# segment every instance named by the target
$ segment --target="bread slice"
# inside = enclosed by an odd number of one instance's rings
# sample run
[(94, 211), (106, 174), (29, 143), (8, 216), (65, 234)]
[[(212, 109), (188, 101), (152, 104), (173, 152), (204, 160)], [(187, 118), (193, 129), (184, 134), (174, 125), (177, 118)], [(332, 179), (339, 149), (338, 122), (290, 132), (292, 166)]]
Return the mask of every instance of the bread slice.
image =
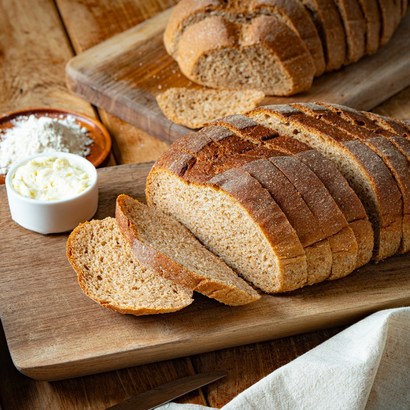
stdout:
[(333, 256), (329, 241), (319, 227), (319, 223), (316, 217), (309, 208), (294, 186), (278, 168), (268, 159), (261, 159), (250, 162), (242, 167), (243, 169), (260, 182), (263, 187), (267, 190), (280, 207), (295, 230), (305, 251), (307, 264), (307, 284), (310, 285), (328, 279), (332, 271)]
[(260, 299), (259, 294), (217, 257), (206, 249), (181, 223), (158, 210), (148, 206), (126, 195), (120, 195), (116, 202), (116, 218), (119, 228), (131, 247), (134, 256), (140, 264), (185, 287), (191, 289), (227, 305), (236, 306), (247, 304)]
[(322, 182), (333, 198), (343, 213), (356, 238), (358, 248), (357, 253), (356, 268), (363, 266), (371, 260), (374, 246), (374, 235), (372, 227), (362, 203), (347, 181), (332, 162), (315, 150), (309, 150), (295, 154), (295, 158), (302, 162), (311, 169)]
[(381, 21), (381, 16), (377, 0), (358, 0), (366, 22), (366, 29), (365, 33), (366, 37), (366, 54), (374, 54), (378, 50), (380, 45)]
[(375, 134), (364, 127), (346, 120), (339, 114), (340, 110), (335, 110), (335, 107), (329, 104), (295, 104), (296, 107), (317, 117), (320, 121), (324, 121), (343, 132), (347, 137), (361, 141), (365, 144), (381, 158), (390, 171), (400, 191), (403, 205), (402, 218), (402, 239), (400, 249), (400, 253), (407, 253), (410, 249), (410, 164), (406, 158), (395, 145), (386, 138)]
[[(193, 81), (211, 88), (236, 89), (256, 89), (261, 90), (268, 95), (291, 95), (309, 89), (312, 83), (315, 69), (312, 59), (304, 43), (299, 36), (285, 24), (275, 17), (262, 15), (252, 19), (249, 23), (243, 24), (226, 21), (222, 16), (213, 16), (187, 27), (180, 39), (178, 50), (178, 64), (183, 74)], [(195, 43), (191, 42), (195, 38)]]
[(382, 19), (382, 25), (380, 45), (382, 46), (386, 44), (390, 40), (394, 33), (401, 20), (402, 10), (401, 0), (378, 0), (380, 10)]
[(72, 231), (67, 240), (66, 251), (68, 260), (77, 273), (79, 284), (84, 293), (94, 301), (107, 308), (124, 314), (143, 315), (164, 313), (177, 311), (184, 308), (192, 303), (192, 291), (169, 280), (163, 278), (153, 271), (145, 268), (133, 258), (129, 245), (123, 238), (118, 228), (114, 218), (106, 218), (102, 220), (94, 220), (81, 224)]
[(366, 45), (365, 43), (366, 39), (365, 35), (366, 31), (366, 23), (361, 9), (358, 0), (334, 0), (340, 14), (346, 35), (347, 50), (346, 55), (345, 64), (349, 64), (357, 61), (365, 55)]
[(171, 88), (155, 97), (160, 108), (166, 117), (175, 123), (186, 126), (190, 128), (199, 128), (216, 119), (227, 115), (249, 111), (257, 106), (264, 99), (264, 92), (256, 90), (224, 90), (181, 88)]
[(326, 71), (332, 71), (340, 68), (346, 62), (346, 53), (347, 49), (345, 32), (343, 26), (340, 15), (334, 2), (326, 0), (300, 0), (309, 11), (321, 37), (326, 59)]
[(326, 69), (323, 47), (319, 34), (313, 21), (309, 13), (301, 3), (297, 0), (255, 0), (249, 3), (249, 12), (251, 15), (260, 14), (275, 16), (296, 32), (304, 42), (313, 60), (315, 67), (315, 76), (320, 76)]
[(390, 172), (384, 163), (376, 154), (360, 141), (352, 141), (333, 127), (305, 114), (296, 108), (285, 105), (256, 108), (251, 116), (258, 115), (264, 117), (274, 128), (315, 148), (325, 156), (333, 160), (361, 200), (365, 207), (375, 233), (375, 240), (374, 259), (381, 260), (396, 253), (400, 246), (402, 234), (402, 201), (400, 192)]
[[(181, 163), (177, 170), (176, 164), (180, 162), (168, 155), (168, 160), (162, 158), (155, 163), (147, 179), (146, 191), (148, 204), (157, 208), (179, 220), (209, 249), (220, 257), (240, 275), (265, 292), (272, 293), (290, 291), (304, 286), (307, 281), (307, 268), (305, 252), (296, 233), (280, 208), (260, 183), (243, 170), (233, 169), (217, 175), (208, 182), (196, 182), (187, 178), (184, 172), (187, 168)], [(185, 154), (185, 163), (188, 159), (189, 154)]]

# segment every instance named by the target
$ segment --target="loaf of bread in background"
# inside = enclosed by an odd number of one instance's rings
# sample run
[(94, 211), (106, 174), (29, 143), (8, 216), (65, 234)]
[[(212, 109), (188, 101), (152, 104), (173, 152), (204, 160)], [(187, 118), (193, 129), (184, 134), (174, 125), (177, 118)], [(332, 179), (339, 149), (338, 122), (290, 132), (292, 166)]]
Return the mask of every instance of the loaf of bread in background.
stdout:
[(249, 1), (227, 0), (181, 0), (175, 7), (169, 19), (164, 35), (165, 49), (177, 62), (183, 74), (194, 82), (208, 87), (222, 89), (259, 89), (267, 95), (286, 96), (308, 90), (311, 86), (314, 77), (355, 62), (366, 55), (374, 53), (389, 41), (407, 11), (407, 1), (377, 0), (255, 0)]

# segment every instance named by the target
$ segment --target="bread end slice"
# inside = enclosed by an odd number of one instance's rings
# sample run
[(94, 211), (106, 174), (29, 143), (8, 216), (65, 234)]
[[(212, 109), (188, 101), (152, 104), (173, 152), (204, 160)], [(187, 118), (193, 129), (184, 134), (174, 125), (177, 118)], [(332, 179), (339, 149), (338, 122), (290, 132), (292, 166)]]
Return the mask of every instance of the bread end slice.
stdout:
[(99, 304), (114, 311), (124, 314), (143, 315), (173, 312), (183, 309), (193, 302), (192, 291), (160, 276), (151, 270), (147, 269), (134, 260), (129, 245), (123, 238), (114, 219), (109, 217), (102, 220), (94, 220), (81, 224), (74, 229), (67, 240), (66, 249), (67, 258), (78, 276), (78, 282), (83, 292), (90, 298)]

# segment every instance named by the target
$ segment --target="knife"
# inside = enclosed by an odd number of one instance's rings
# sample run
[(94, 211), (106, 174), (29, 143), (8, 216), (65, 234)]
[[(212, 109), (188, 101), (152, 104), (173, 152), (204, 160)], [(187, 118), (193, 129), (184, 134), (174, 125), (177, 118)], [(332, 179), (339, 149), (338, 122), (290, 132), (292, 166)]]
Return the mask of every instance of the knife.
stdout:
[(107, 410), (149, 410), (166, 403), (172, 400), (226, 376), (226, 372), (220, 371), (213, 371), (215, 372), (201, 373), (191, 376), (180, 378), (152, 389), (131, 397), (117, 404), (106, 409)]

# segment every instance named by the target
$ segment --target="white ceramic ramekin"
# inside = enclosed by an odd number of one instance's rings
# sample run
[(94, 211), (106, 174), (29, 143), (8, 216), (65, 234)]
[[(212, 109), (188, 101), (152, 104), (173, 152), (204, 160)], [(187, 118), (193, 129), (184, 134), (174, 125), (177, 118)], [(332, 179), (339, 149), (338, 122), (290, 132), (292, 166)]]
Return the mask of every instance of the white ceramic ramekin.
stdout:
[[(65, 232), (71, 230), (81, 222), (91, 219), (94, 215), (98, 206), (98, 196), (97, 171), (93, 164), (83, 157), (68, 153), (54, 152), (31, 156), (18, 163), (14, 164), (7, 173), (5, 183), (11, 216), (14, 221), (25, 228), (39, 233), (46, 234)], [(49, 201), (33, 199), (21, 195), (12, 187), (12, 178), (17, 169), (31, 160), (42, 157), (62, 157), (67, 159), (71, 164), (84, 170), (90, 177), (90, 184), (88, 188), (80, 194), (66, 199)]]

